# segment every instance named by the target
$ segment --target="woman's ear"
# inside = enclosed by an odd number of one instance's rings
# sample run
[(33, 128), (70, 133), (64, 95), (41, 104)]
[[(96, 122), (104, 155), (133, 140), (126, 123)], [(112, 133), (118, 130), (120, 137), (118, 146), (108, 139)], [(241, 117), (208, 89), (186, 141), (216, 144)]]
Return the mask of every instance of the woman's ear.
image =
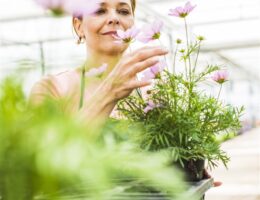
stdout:
[(78, 36), (78, 37), (83, 38), (84, 38), (84, 34), (82, 28), (82, 20), (76, 17), (74, 17), (73, 20), (73, 26), (75, 31)]
[(85, 37), (82, 27), (82, 19), (75, 17), (73, 17), (73, 26), (76, 33), (78, 37), (77, 44), (85, 43), (84, 42)]

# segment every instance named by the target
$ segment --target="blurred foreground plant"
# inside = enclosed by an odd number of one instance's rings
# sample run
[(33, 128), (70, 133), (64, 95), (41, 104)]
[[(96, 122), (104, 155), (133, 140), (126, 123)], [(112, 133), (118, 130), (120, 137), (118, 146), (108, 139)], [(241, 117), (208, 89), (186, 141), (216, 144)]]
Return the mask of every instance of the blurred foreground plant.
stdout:
[[(165, 167), (165, 157), (160, 154), (154, 154), (139, 152), (133, 144), (125, 140), (126, 134), (123, 132), (125, 125), (117, 121), (108, 121), (101, 130), (92, 130), (81, 125), (75, 120), (69, 116), (64, 115), (55, 104), (47, 102), (40, 107), (34, 108), (30, 108), (27, 104), (21, 85), (15, 78), (8, 78), (0, 86), (0, 177), (0, 195), (2, 199), (11, 200), (23, 199), (27, 200), (32, 199), (110, 199), (121, 194), (125, 194), (123, 199), (132, 199), (132, 197), (127, 198), (127, 194), (134, 192), (154, 191), (163, 192), (176, 199), (185, 199), (183, 192), (186, 188), (177, 172), (172, 169)], [(98, 137), (90, 136), (97, 133)]]

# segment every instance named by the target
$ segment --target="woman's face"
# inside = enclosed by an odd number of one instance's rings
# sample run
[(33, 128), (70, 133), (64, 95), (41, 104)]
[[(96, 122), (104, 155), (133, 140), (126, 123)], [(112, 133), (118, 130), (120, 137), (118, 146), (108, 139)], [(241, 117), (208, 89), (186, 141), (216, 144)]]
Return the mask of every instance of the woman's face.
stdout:
[(84, 18), (81, 25), (81, 29), (83, 32), (88, 49), (97, 53), (105, 54), (110, 55), (117, 55), (123, 52), (127, 48), (127, 44), (119, 44), (115, 43), (115, 40), (113, 36), (118, 29), (125, 30), (129, 29), (134, 23), (134, 16), (132, 12), (131, 1), (129, 0), (103, 0), (100, 7), (94, 15), (88, 16)]

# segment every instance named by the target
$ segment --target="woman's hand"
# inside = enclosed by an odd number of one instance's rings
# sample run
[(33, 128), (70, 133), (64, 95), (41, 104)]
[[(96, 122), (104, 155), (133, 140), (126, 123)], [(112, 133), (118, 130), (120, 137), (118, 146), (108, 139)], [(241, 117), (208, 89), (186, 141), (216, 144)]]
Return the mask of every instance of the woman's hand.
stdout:
[[(211, 178), (211, 175), (207, 172), (208, 171), (204, 169), (203, 174), (203, 178), (206, 179)], [(217, 187), (222, 185), (222, 182), (218, 181), (214, 181), (213, 184), (214, 187)]]
[(151, 83), (148, 81), (138, 81), (136, 78), (136, 74), (156, 64), (159, 60), (158, 56), (162, 56), (168, 53), (168, 51), (163, 49), (160, 47), (144, 47), (132, 53), (123, 56), (119, 62), (110, 73), (107, 77), (100, 85), (96, 90), (91, 97), (84, 102), (84, 105), (80, 111), (79, 115), (82, 120), (87, 124), (92, 124), (93, 126), (94, 120), (92, 119), (99, 119), (95, 120), (98, 124), (102, 123), (110, 114), (118, 101), (130, 95), (133, 90), (137, 88), (146, 86)]
[(110, 94), (112, 98), (115, 102), (130, 95), (133, 90), (137, 88), (143, 87), (148, 85), (152, 82), (148, 81), (138, 81), (136, 78), (136, 74), (156, 64), (159, 60), (158, 56), (162, 56), (168, 53), (168, 51), (159, 47), (144, 47), (122, 57), (122, 58), (105, 80), (109, 87)]

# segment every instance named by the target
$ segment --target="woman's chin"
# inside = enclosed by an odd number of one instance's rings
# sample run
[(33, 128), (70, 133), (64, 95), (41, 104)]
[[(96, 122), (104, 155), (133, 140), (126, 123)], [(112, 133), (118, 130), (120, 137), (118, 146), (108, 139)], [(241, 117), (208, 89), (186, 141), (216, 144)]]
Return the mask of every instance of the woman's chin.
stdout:
[(102, 47), (103, 51), (107, 53), (107, 54), (114, 55), (122, 54), (127, 48), (127, 46), (128, 45), (124, 44), (111, 43), (111, 44), (104, 46), (103, 45), (103, 49)]

